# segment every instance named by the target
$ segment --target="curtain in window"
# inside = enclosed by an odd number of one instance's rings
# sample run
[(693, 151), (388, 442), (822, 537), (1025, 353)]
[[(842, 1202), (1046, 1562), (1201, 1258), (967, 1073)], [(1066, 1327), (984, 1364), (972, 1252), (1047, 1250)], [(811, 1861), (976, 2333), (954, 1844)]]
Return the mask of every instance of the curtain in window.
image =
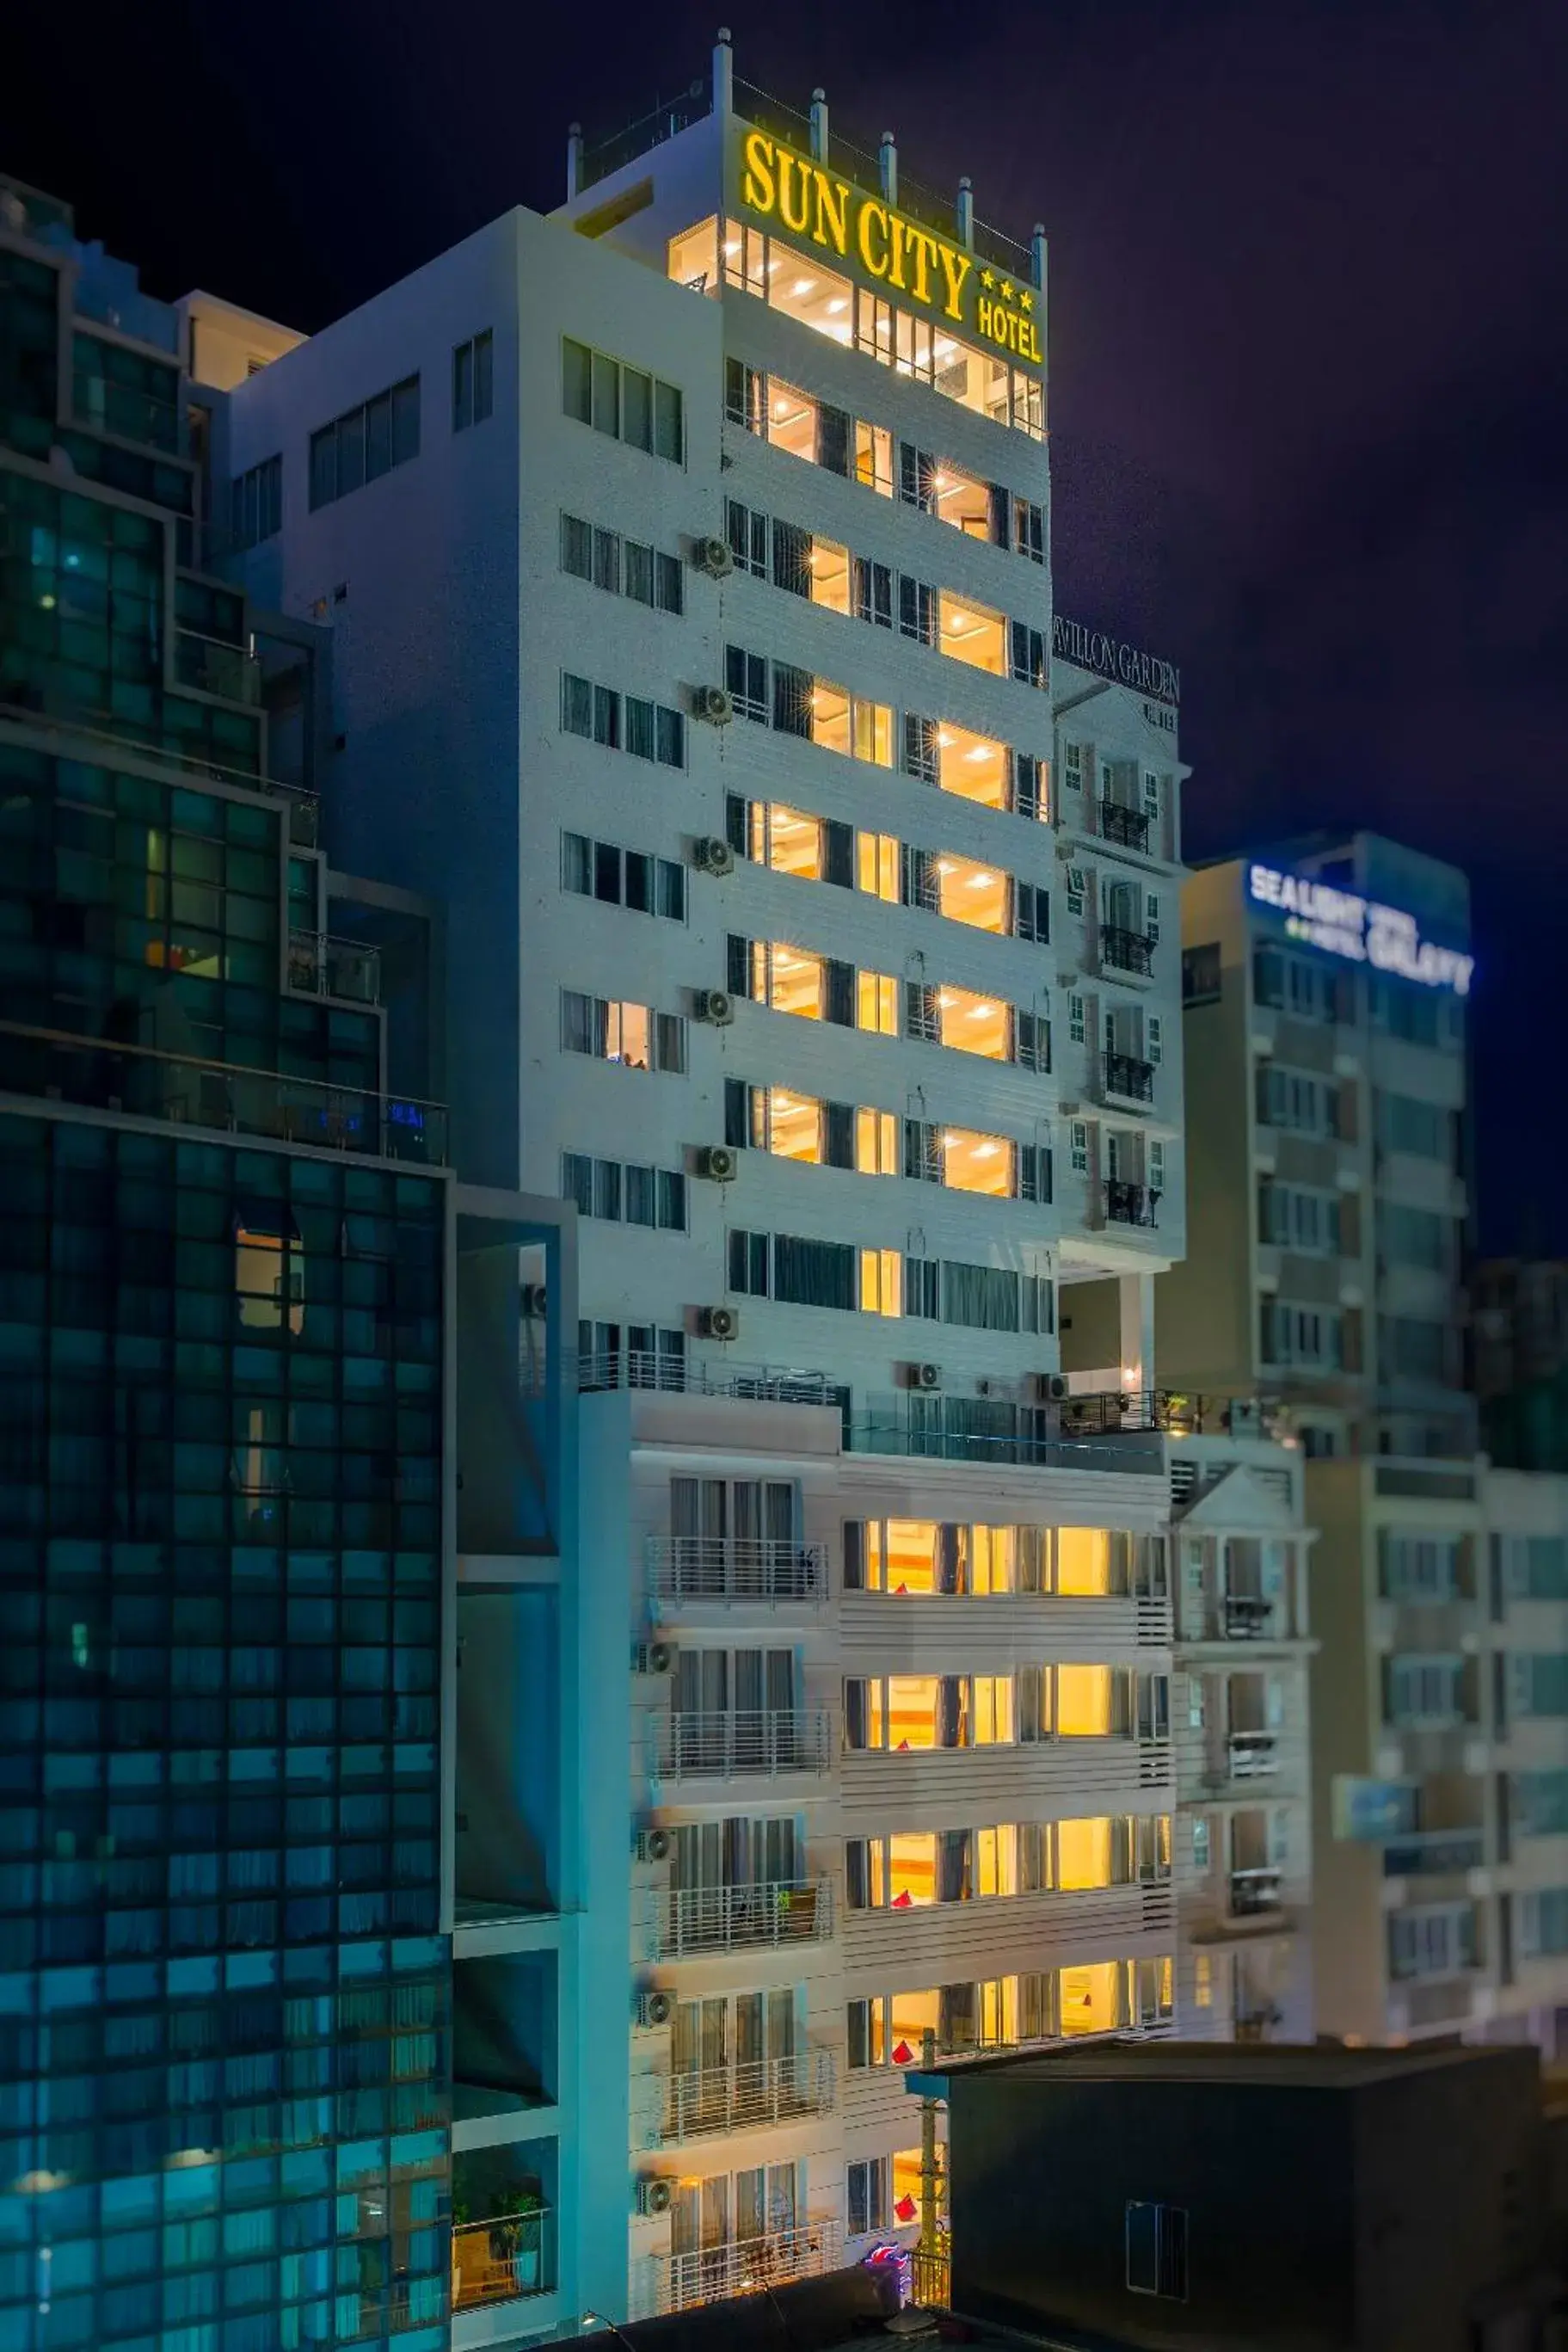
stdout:
[(816, 441), (816, 463), (841, 477), (849, 475), (852, 420), (847, 413), (819, 402), (817, 413)]
[(945, 1594), (956, 1593), (967, 1588), (961, 1572), (960, 1544), (964, 1530), (955, 1524), (945, 1523), (938, 1527), (936, 1557), (936, 1580), (937, 1591)]
[(773, 672), (773, 708), (772, 723), (776, 730), (808, 738), (811, 730), (811, 705), (814, 682), (810, 674), (789, 665), (775, 663)]
[(971, 1832), (967, 1830), (953, 1830), (937, 1832), (936, 1881), (936, 1899), (940, 1902), (957, 1902), (969, 1899), (972, 1894), (971, 1858)]
[(936, 1739), (938, 1745), (945, 1748), (961, 1748), (970, 1745), (969, 1685), (967, 1676), (946, 1675), (937, 1678)]
[(809, 599), (812, 593), (811, 534), (797, 526), (776, 520), (772, 531), (772, 573), (774, 584), (790, 593)]
[(970, 2050), (976, 2047), (978, 2040), (977, 1987), (970, 1983), (944, 1986), (939, 1989), (936, 2044), (939, 2051), (953, 2052)]
[(1015, 1671), (1015, 1714), (1018, 1738), (1021, 1743), (1037, 1741), (1047, 1736), (1044, 1701), (1044, 1667), (1026, 1664)]

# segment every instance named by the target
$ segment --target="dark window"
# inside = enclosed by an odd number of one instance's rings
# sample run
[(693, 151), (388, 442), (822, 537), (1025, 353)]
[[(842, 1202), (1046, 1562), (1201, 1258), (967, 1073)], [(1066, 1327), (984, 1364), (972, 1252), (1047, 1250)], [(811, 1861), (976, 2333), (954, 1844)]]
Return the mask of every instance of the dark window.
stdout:
[(1184, 1006), (1218, 1002), (1221, 993), (1221, 961), (1219, 942), (1208, 942), (1183, 950), (1182, 958), (1182, 991)]
[(309, 448), (309, 503), (313, 509), (347, 495), (418, 455), (420, 382), (415, 374), (311, 435)]
[(282, 457), (276, 456), (249, 469), (230, 485), (230, 537), (234, 548), (246, 550), (277, 534), (281, 528)]
[(1042, 689), (1048, 683), (1044, 633), (1015, 620), (1010, 625), (1010, 673), (1014, 679)]
[(1125, 2209), (1125, 2272), (1127, 2287), (1133, 2292), (1186, 2301), (1188, 2293), (1187, 2210), (1171, 2205), (1129, 2200)]
[(457, 432), (488, 418), (492, 412), (492, 335), (488, 330), (455, 348), (453, 354), (453, 429)]
[(587, 521), (563, 512), (560, 518), (560, 568), (570, 574), (589, 582), (592, 577), (593, 534), (591, 527)]

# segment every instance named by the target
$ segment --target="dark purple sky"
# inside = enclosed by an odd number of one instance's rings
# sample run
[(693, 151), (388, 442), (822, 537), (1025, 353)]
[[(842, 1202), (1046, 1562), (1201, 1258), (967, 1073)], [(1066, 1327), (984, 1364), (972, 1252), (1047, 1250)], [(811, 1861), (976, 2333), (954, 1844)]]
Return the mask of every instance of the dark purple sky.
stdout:
[(1054, 0), (1009, 8), (795, 6), (764, 12), (714, 0), (714, 6), (544, 8), (537, 0), (280, 0), (265, 9), (177, 4), (83, 13), (23, 5), (0, 88), (0, 165), (74, 201), (83, 230), (140, 262), (152, 290), (173, 296), (194, 283), (311, 329), (518, 201), (543, 208), (559, 201), (565, 127), (580, 116), (591, 138), (641, 113), (704, 68), (718, 6), (730, 5), (737, 73), (803, 106), (820, 82), (845, 131), (869, 141), (892, 127), (906, 170), (938, 186), (972, 175), (980, 216), (1026, 236), (1038, 217), (1051, 239), (1052, 422), (1058, 598), (1063, 608), (1178, 661), (1191, 856), (1320, 824), (1372, 824), (1470, 869), (1479, 929), (1477, 1007), (1482, 1243), (1568, 1255), (1557, 1038), (1568, 803), (1568, 13), (1560, 0)]

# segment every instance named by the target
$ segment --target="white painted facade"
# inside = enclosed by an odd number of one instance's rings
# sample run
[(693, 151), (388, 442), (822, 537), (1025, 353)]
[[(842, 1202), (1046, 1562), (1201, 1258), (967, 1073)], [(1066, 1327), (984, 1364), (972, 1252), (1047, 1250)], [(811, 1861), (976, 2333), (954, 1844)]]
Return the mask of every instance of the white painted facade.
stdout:
[[(727, 212), (726, 156), (746, 127), (721, 47), (713, 110), (545, 218), (517, 210), (246, 379), (215, 404), (214, 464), (232, 478), (280, 457), (282, 529), (242, 559), (253, 595), (331, 625), (338, 754), (325, 797), (335, 862), (373, 842), (376, 870), (448, 910), (444, 1094), (466, 1177), (577, 1198), (582, 1401), (579, 1575), (601, 1626), (623, 1625), (626, 1681), (577, 1732), (587, 1822), (612, 1821), (621, 1781), (626, 1843), (584, 1870), (632, 1870), (626, 2009), (580, 2003), (579, 2032), (627, 2035), (627, 2099), (570, 2120), (570, 2162), (602, 2180), (626, 2166), (627, 2272), (612, 2318), (816, 2267), (898, 2228), (918, 2124), (894, 2057), (925, 1994), (945, 2036), (967, 2033), (965, 1987), (990, 2040), (1173, 2026), (1193, 1973), (1177, 1950), (1167, 1457), (1139, 1399), (1154, 1385), (1153, 1276), (1182, 1255), (1185, 1196), (1179, 1003), (1180, 765), (1171, 705), (1055, 659), (1034, 683), (982, 668), (902, 630), (901, 579), (934, 591), (945, 637), (991, 614), (1052, 641), (1050, 566), (749, 430), (736, 366), (792, 390), (864, 426), (894, 490), (904, 445), (1050, 531), (1047, 445), (736, 288), (693, 291), (669, 260), (670, 239)], [(735, 680), (734, 647), (872, 705), (858, 757), (737, 713), (717, 726), (699, 716), (705, 691)], [(311, 436), (417, 376), (418, 453), (329, 503), (310, 500)], [(571, 343), (682, 395), (678, 456), (661, 456), (569, 414)], [(780, 523), (811, 535), (810, 556), (887, 568), (891, 626), (775, 584)], [(1063, 1402), (1059, 1299), (1111, 1300), (1099, 1383), (1131, 1398), (1087, 1434)], [(763, 946), (831, 961), (852, 1019), (804, 1018), (747, 999)], [(667, 1019), (622, 1054), (577, 1052), (564, 991)], [(1009, 1590), (874, 1590), (872, 1554), (929, 1529), (928, 1576)], [(622, 593), (562, 568), (573, 521), (617, 537)], [(731, 802), (809, 819), (828, 879), (783, 869), (775, 828)], [(455, 425), (455, 355), (489, 336), (490, 415)], [(458, 2344), (524, 2342), (536, 2326), (524, 2298), (457, 2316)], [(751, 546), (729, 503), (769, 519), (768, 577), (702, 558), (705, 541)], [(674, 559), (679, 613), (624, 593), (632, 549)], [(682, 719), (679, 761), (635, 755), (629, 698)], [(564, 835), (622, 852), (618, 903), (566, 886), (582, 856)], [(997, 1195), (904, 1172), (913, 1163), (979, 1169), (1008, 1154), (1015, 1181)], [(915, 901), (970, 881), (1008, 914), (989, 929)], [(1010, 1050), (994, 1059), (909, 1031), (970, 1016)], [(810, 1159), (762, 1145), (772, 1121), (822, 1105)], [(684, 902), (678, 916), (628, 907), (626, 851), (654, 860), (649, 887)], [(969, 797), (958, 761), (977, 745), (975, 772), (1004, 773), (1029, 813)], [(573, 732), (574, 678), (619, 698), (599, 735)], [(746, 1819), (789, 1871), (725, 1856), (726, 1822)], [(628, 1223), (632, 1170), (672, 1206), (669, 1222)], [(909, 719), (926, 719), (941, 783), (911, 773)], [(539, 2128), (538, 2117), (465, 2124), (463, 2147)], [(1019, 265), (1044, 336), (1043, 238)], [(548, 1939), (523, 1925), (478, 1931), (522, 1953)], [(927, 1869), (951, 1899), (895, 1898)], [(929, 1704), (928, 1741), (893, 1733)]]

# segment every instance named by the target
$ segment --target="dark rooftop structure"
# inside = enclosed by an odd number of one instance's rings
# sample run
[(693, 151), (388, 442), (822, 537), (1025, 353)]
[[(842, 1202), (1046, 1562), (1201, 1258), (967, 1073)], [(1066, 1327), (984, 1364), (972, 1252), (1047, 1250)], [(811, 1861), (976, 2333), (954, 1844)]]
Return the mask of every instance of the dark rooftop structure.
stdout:
[(1529, 2048), (1358, 2049), (1338, 2045), (1157, 2043), (1116, 2043), (967, 2064), (909, 2081), (947, 2099), (952, 2309), (962, 2317), (1072, 2352), (1535, 2352), (1555, 2296), (1537, 2054)]

